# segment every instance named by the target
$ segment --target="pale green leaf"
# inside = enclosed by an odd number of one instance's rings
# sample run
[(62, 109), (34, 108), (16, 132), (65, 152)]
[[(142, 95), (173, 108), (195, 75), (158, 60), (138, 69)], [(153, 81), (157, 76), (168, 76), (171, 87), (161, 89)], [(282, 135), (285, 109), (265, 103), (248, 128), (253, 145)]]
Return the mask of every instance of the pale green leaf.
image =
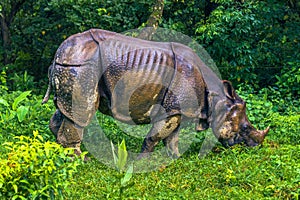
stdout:
[(18, 186), (15, 184), (13, 184), (14, 192), (17, 193), (18, 191)]
[(129, 166), (125, 174), (125, 175), (121, 180), (121, 185), (124, 186), (129, 182), (132, 177), (133, 171), (133, 164), (129, 165)]
[(3, 99), (0, 99), (0, 104), (1, 104), (8, 107), (9, 105), (7, 101)]
[(126, 149), (125, 140), (123, 139), (121, 143), (121, 144), (118, 145), (118, 161), (117, 166), (120, 171), (123, 169), (126, 164), (127, 160), (128, 153)]
[(118, 159), (116, 155), (114, 145), (112, 141), (111, 142), (112, 153), (113, 155), (114, 163), (117, 167)]
[(14, 101), (12, 105), (12, 109), (15, 110), (17, 109), (18, 104), (26, 99), (27, 97), (31, 92), (32, 91), (26, 91), (22, 93), (14, 100)]
[(19, 122), (22, 122), (25, 118), (25, 117), (29, 110), (29, 106), (22, 106), (18, 107), (17, 111), (17, 115)]

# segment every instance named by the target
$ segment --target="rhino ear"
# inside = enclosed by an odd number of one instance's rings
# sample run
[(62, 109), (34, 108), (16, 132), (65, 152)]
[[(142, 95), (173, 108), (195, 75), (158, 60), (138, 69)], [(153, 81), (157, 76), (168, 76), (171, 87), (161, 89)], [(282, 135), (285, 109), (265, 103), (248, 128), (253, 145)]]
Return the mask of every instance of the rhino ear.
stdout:
[(225, 94), (227, 98), (233, 101), (237, 98), (237, 96), (233, 87), (232, 86), (231, 82), (226, 80), (223, 80), (224, 90)]

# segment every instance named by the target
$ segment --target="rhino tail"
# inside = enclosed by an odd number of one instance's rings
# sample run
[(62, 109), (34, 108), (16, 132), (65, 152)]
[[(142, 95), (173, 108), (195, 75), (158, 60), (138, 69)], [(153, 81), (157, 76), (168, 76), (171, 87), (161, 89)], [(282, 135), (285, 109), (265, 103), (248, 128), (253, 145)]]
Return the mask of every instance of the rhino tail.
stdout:
[(49, 81), (48, 87), (45, 95), (43, 99), (42, 104), (44, 104), (48, 102), (52, 88), (51, 82)]
[(52, 85), (51, 80), (52, 74), (52, 70), (54, 63), (50, 65), (48, 71), (48, 79), (49, 77), (48, 87), (45, 95), (43, 99), (42, 104), (43, 104), (47, 103), (50, 97), (50, 94), (52, 90)]

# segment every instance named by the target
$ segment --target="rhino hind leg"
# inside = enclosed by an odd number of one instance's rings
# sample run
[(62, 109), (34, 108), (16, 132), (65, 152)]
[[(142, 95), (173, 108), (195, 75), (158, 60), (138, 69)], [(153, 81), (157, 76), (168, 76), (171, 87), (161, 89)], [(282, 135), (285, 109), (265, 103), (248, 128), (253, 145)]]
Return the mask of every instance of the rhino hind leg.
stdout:
[(55, 136), (56, 138), (57, 136), (57, 132), (58, 134), (59, 128), (60, 128), (64, 117), (62, 113), (57, 109), (55, 113), (53, 115), (50, 120), (49, 127), (52, 132)]
[(64, 147), (74, 148), (75, 152), (75, 154), (80, 155), (81, 153), (80, 147), (83, 135), (83, 127), (80, 127), (63, 115), (59, 109), (57, 109), (50, 120), (49, 127), (52, 132), (56, 137), (57, 143), (61, 144)]
[(178, 136), (177, 136), (181, 120), (181, 116), (179, 115), (175, 115), (173, 116), (167, 118), (167, 119), (154, 123), (154, 124), (150, 131), (144, 140), (142, 147), (141, 153), (138, 158), (139, 159), (143, 158), (148, 156), (150, 152), (153, 152), (155, 147), (158, 143), (159, 141), (164, 140), (165, 145), (171, 150), (173, 155), (179, 156), (178, 147), (177, 148), (178, 140)]
[(63, 147), (74, 148), (75, 152), (75, 154), (79, 155), (82, 153), (80, 149), (81, 142), (83, 137), (84, 128), (77, 125), (66, 117), (63, 118), (63, 119), (60, 127), (57, 134), (57, 142), (63, 146)]

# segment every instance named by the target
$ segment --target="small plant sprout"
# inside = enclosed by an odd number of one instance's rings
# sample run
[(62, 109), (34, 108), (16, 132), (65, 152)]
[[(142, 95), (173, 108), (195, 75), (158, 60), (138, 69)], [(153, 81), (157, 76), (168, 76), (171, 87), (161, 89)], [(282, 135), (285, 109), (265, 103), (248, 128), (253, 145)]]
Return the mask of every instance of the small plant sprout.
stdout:
[(120, 144), (118, 144), (117, 154), (115, 148), (112, 142), (111, 143), (112, 151), (114, 162), (115, 165), (118, 172), (118, 173), (116, 176), (117, 180), (117, 184), (119, 188), (119, 198), (122, 199), (122, 195), (124, 190), (132, 186), (134, 184), (128, 182), (131, 180), (133, 172), (133, 164), (130, 164), (127, 169), (125, 173), (124, 174), (125, 169), (124, 171), (127, 161), (128, 153), (126, 149), (126, 146), (124, 138)]

